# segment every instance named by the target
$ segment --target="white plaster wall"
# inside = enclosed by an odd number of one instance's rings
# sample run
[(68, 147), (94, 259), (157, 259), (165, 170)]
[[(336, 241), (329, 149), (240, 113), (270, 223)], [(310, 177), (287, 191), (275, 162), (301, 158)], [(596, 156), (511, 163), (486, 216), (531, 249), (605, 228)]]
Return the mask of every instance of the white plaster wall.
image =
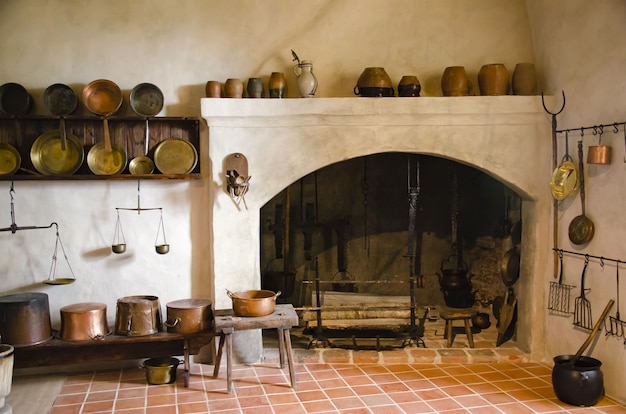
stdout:
[[(482, 63), (504, 62), (511, 70), (517, 62), (532, 61), (533, 56), (525, 5), (521, 0), (506, 2), (490, 0), (468, 3), (462, 0), (396, 0), (392, 1), (354, 0), (304, 2), (229, 0), (206, 1), (126, 0), (97, 1), (57, 0), (6, 0), (0, 6), (0, 83), (15, 82), (25, 85), (35, 100), (34, 114), (48, 114), (42, 99), (43, 89), (56, 82), (70, 84), (79, 94), (86, 83), (102, 77), (115, 81), (122, 89), (127, 99), (118, 114), (132, 114), (127, 97), (130, 90), (140, 82), (154, 82), (164, 92), (165, 106), (160, 115), (200, 117), (200, 104), (206, 81), (259, 76), (266, 82), (272, 71), (283, 71), (287, 76), (291, 97), (297, 96), (290, 48), (303, 58), (312, 60), (319, 82), (318, 97), (354, 96), (352, 90), (360, 73), (368, 66), (384, 66), (395, 84), (403, 74), (417, 74), (423, 86), (423, 96), (440, 96), (440, 76), (446, 66), (465, 65), (473, 81)], [(58, 320), (58, 309), (64, 305), (85, 300), (107, 302), (112, 320), (116, 298), (141, 293), (158, 295), (163, 303), (180, 297), (199, 296), (212, 298), (213, 258), (210, 253), (211, 232), (208, 193), (214, 186), (206, 147), (207, 133), (203, 128), (201, 154), (202, 180), (191, 182), (143, 182), (142, 205), (164, 207), (167, 236), (173, 250), (165, 257), (152, 252), (154, 225), (144, 223), (150, 214), (123, 217), (129, 253), (123, 256), (109, 254), (115, 222), (115, 207), (136, 206), (136, 182), (19, 182), (15, 184), (18, 225), (47, 225), (53, 219), (61, 224), (61, 235), (78, 281), (71, 286), (49, 287), (37, 283), (46, 277), (55, 235), (51, 232), (0, 234), (0, 241), (8, 253), (2, 257), (1, 294), (35, 290), (50, 293), (52, 319)], [(9, 225), (9, 182), (0, 183), (0, 216)]]
[[(575, 128), (626, 121), (624, 69), (626, 65), (626, 3), (618, 0), (604, 0), (592, 2), (581, 0), (564, 0), (550, 1), (526, 0), (531, 24), (537, 65), (543, 75), (546, 92), (558, 96), (563, 90), (566, 95), (566, 105), (562, 114), (557, 117), (558, 129)], [(626, 183), (624, 177), (626, 170), (624, 147), (624, 131), (622, 126), (615, 135), (610, 128), (604, 133), (602, 143), (613, 146), (613, 163), (607, 166), (585, 165), (586, 212), (596, 225), (595, 237), (587, 246), (578, 247), (568, 241), (567, 227), (573, 218), (581, 213), (580, 197), (573, 197), (562, 202), (559, 208), (559, 244), (564, 249), (622, 260), (626, 260), (624, 245), (626, 218), (624, 214)], [(605, 337), (603, 331), (587, 353), (602, 361), (607, 394), (626, 401), (626, 349), (621, 338)], [(586, 339), (587, 333), (573, 328), (571, 318), (546, 316), (547, 334), (545, 343), (547, 360), (557, 355), (573, 354)], [(616, 274), (615, 263), (608, 263), (603, 270), (598, 261), (591, 261), (585, 283), (591, 290), (587, 297), (591, 303), (593, 318), (598, 318), (609, 299), (616, 299)], [(567, 258), (565, 262), (565, 281), (580, 288), (580, 278), (583, 266), (583, 258)], [(574, 133), (569, 136), (569, 150), (576, 160), (576, 147), (581, 133)], [(588, 146), (597, 144), (597, 139), (587, 131), (583, 139), (585, 160)], [(559, 135), (559, 158), (564, 154), (564, 136)], [(622, 316), (626, 282), (621, 280)], [(553, 276), (551, 272), (545, 275), (546, 288)], [(616, 305), (609, 314), (615, 317)], [(559, 99), (552, 107), (558, 109)], [(579, 289), (573, 296), (579, 296)]]

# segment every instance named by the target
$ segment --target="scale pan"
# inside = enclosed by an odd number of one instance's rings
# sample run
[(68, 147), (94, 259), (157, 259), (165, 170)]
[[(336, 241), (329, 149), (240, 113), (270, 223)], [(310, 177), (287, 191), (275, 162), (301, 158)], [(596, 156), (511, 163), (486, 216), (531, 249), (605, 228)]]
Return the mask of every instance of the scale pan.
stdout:
[(43, 282), (44, 283), (50, 285), (65, 285), (70, 284), (75, 282), (75, 278), (55, 278), (53, 279), (48, 279)]

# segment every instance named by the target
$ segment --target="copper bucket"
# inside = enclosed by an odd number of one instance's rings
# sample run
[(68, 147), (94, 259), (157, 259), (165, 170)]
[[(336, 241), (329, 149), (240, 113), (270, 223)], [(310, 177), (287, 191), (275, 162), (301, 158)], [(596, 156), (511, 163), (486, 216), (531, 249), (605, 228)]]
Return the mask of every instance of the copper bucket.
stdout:
[(212, 305), (212, 301), (205, 299), (182, 299), (166, 303), (167, 313), (167, 320), (165, 323), (168, 332), (172, 333), (189, 334), (205, 331), (211, 328), (213, 320)]
[(74, 341), (95, 340), (103, 339), (109, 333), (106, 314), (106, 305), (102, 303), (87, 302), (85, 303), (79, 303), (65, 306), (60, 309), (61, 317), (61, 327), (59, 333), (59, 339)]
[(4, 296), (0, 297), (0, 337), (3, 343), (11, 344), (15, 347), (21, 347), (39, 344), (47, 341), (52, 338), (52, 334), (49, 308), (48, 295), (44, 293), (24, 293)]
[(116, 313), (115, 334), (119, 335), (134, 336), (142, 336), (154, 334), (161, 330), (162, 322), (162, 316), (158, 297), (154, 296), (129, 296), (118, 299)]

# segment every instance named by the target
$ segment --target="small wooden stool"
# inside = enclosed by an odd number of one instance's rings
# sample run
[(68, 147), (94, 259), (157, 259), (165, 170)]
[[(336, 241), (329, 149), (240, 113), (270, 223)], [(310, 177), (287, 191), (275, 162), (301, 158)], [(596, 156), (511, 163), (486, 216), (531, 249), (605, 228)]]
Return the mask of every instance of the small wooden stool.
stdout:
[(473, 336), (470, 324), (471, 318), (477, 314), (477, 310), (470, 308), (451, 308), (440, 311), (440, 317), (445, 320), (445, 333), (444, 337), (447, 338), (447, 347), (451, 347), (454, 339), (452, 333), (453, 321), (460, 320), (464, 320), (464, 326), (470, 348), (474, 348)]

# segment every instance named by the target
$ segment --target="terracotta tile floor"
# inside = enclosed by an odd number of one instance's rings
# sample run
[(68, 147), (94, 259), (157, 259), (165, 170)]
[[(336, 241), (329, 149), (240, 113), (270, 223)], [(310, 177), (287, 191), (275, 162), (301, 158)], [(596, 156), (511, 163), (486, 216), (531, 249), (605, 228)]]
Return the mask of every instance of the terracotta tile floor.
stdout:
[(236, 365), (233, 369), (234, 394), (226, 394), (225, 368), (216, 380), (212, 377), (213, 365), (192, 364), (189, 388), (184, 388), (182, 372), (179, 367), (177, 382), (164, 385), (147, 385), (144, 371), (138, 368), (77, 374), (67, 378), (49, 414), (88, 413), (162, 414), (169, 413), (275, 413), (279, 414), (304, 413), (478, 413), (482, 414), (499, 413), (625, 413), (626, 408), (606, 397), (593, 407), (575, 407), (562, 403), (554, 396), (551, 383), (551, 367), (541, 363), (518, 362), (482, 364), (438, 364), (426, 363), (404, 364), (338, 364), (316, 363), (297, 364), (296, 369), (298, 384), (295, 390), (290, 387), (288, 370), (282, 370), (275, 364)]

